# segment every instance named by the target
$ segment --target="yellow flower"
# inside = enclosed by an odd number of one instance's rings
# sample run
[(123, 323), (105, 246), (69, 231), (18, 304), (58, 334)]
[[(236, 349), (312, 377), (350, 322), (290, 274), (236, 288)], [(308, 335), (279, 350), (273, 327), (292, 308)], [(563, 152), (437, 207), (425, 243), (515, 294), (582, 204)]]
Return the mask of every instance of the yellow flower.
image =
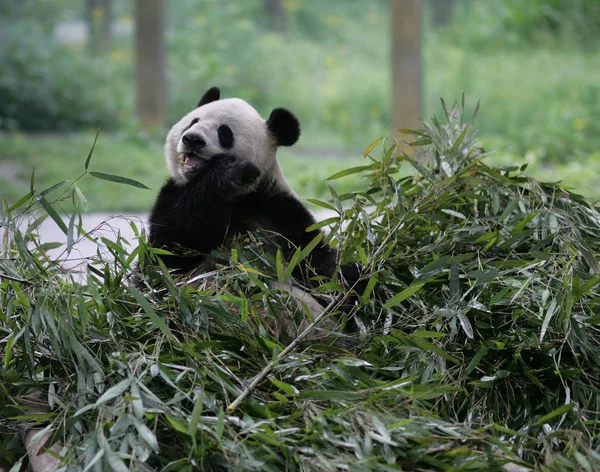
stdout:
[(234, 66), (229, 66), (225, 68), (224, 72), (226, 76), (232, 76), (236, 75), (238, 71), (236, 67)]
[(586, 128), (586, 120), (582, 119), (575, 119), (573, 123), (573, 127), (578, 130), (582, 130)]
[(331, 68), (335, 67), (336, 63), (336, 61), (335, 57), (331, 56), (327, 56), (324, 60), (326, 66), (330, 68)]
[(117, 49), (111, 51), (109, 56), (110, 60), (114, 63), (122, 63), (125, 59), (127, 55), (125, 51)]
[(335, 96), (336, 92), (336, 88), (333, 86), (329, 84), (327, 84), (322, 87), (323, 92), (326, 97), (331, 97)]
[(120, 21), (125, 24), (132, 24), (134, 20), (133, 21), (133, 16), (129, 14), (124, 14), (120, 16)]
[(339, 115), (339, 120), (342, 125), (346, 126), (350, 124), (350, 117), (347, 112), (342, 111)]
[(304, 6), (301, 0), (284, 0), (283, 3), (283, 7), (287, 10), (292, 11), (292, 12), (301, 10)]
[(380, 118), (382, 113), (381, 114), (381, 110), (377, 107), (371, 107), (369, 111), (370, 117), (374, 120), (376, 120)]
[(338, 26), (342, 24), (343, 24), (345, 19), (343, 15), (327, 15), (324, 20), (327, 26), (332, 27)]
[(206, 16), (202, 15), (199, 15), (194, 18), (194, 23), (199, 26), (206, 26), (207, 24), (207, 20)]
[(370, 25), (375, 25), (379, 24), (380, 18), (380, 17), (377, 13), (373, 12), (369, 12), (367, 18)]
[(102, 21), (105, 15), (105, 11), (104, 8), (100, 7), (96, 7), (92, 9), (92, 20), (94, 23)]

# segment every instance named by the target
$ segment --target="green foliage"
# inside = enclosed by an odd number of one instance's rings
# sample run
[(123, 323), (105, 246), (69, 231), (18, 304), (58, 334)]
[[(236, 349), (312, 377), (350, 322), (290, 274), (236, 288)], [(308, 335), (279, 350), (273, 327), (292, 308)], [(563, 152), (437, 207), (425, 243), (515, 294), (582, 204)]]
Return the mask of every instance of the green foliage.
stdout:
[(85, 127), (114, 126), (120, 98), (106, 85), (110, 83), (112, 72), (110, 67), (98, 60), (91, 59), (72, 49), (53, 44), (37, 24), (31, 21), (11, 23), (2, 20), (0, 27), (0, 99), (2, 105), (0, 112), (0, 128), (19, 129), (32, 131), (63, 130)]
[[(584, 198), (553, 184), (542, 183), (524, 174), (522, 168), (496, 168), (485, 165), (473, 128), (462, 120), (462, 107), (456, 106), (415, 134), (416, 158), (402, 156), (389, 141), (369, 146), (369, 160), (360, 167), (332, 176), (364, 175), (369, 190), (332, 196), (332, 201), (319, 204), (338, 210), (328, 238), (341, 249), (341, 262), (361, 261), (366, 287), (354, 304), (343, 303), (349, 294), (333, 280), (313, 291), (329, 303), (318, 319), (353, 318), (359, 345), (349, 350), (338, 346), (335, 335), (318, 342), (303, 342), (298, 330), (286, 349), (272, 324), (283, 321), (299, 329), (306, 314), (285, 294), (269, 286), (290, 273), (293, 262), (263, 252), (260, 238), (243, 236), (231, 251), (215, 254), (222, 263), (216, 271), (189, 279), (173, 279), (163, 267), (153, 265), (158, 288), (134, 288), (128, 280), (136, 259), (153, 260), (140, 228), (138, 248), (130, 253), (119, 238), (115, 243), (81, 231), (75, 211), (66, 225), (74, 248), (79, 238), (97, 238), (98, 255), (83, 262), (79, 280), (38, 242), (35, 222), (26, 230), (22, 222), (43, 198), (54, 209), (50, 196), (34, 190), (4, 214), (5, 237), (0, 270), (0, 459), (10, 466), (20, 458), (18, 430), (28, 422), (53, 434), (47, 445), (60, 441), (60, 458), (69, 470), (98, 469), (125, 470), (339, 470), (340, 464), (352, 470), (502, 470), (507, 463), (550, 471), (597, 470), (600, 423), (598, 303), (600, 235), (600, 213)], [(406, 178), (400, 170), (410, 164), (417, 174)], [(307, 256), (301, 250), (294, 260)]]
[(523, 8), (523, 3), (516, 0), (509, 0), (508, 5), (508, 12), (504, 24), (508, 31), (512, 32), (527, 40), (532, 41), (548, 35), (561, 39), (573, 37), (585, 45), (592, 47), (600, 38), (600, 4), (594, 0), (535, 0), (528, 3), (527, 8)]
[(600, 4), (595, 0), (526, 0), (507, 0), (492, 2), (482, 0), (462, 1), (458, 0), (452, 28), (462, 32), (464, 26), (475, 27), (467, 34), (455, 36), (479, 48), (483, 45), (494, 47), (521, 47), (525, 45), (569, 42), (578, 46), (594, 48), (600, 36)]
[[(205, 89), (217, 83), (226, 95), (243, 96), (266, 116), (274, 106), (287, 106), (300, 116), (303, 129), (301, 147), (330, 149), (362, 147), (365, 137), (384, 134), (390, 122), (389, 35), (388, 1), (379, 0), (367, 2), (336, 0), (324, 2), (294, 0), (282, 1), (286, 14), (286, 28), (283, 34), (268, 30), (263, 1), (225, 2), (182, 0), (169, 4), (167, 35), (169, 98), (168, 123), (172, 123), (194, 106)], [(451, 24), (439, 32), (426, 26), (423, 45), (425, 118), (436, 112), (439, 96), (455, 96), (466, 90), (491, 110), (480, 122), (483, 134), (516, 155), (519, 161), (532, 150), (545, 162), (583, 160), (600, 147), (600, 62), (597, 47), (600, 3), (594, 0), (544, 0), (516, 1), (456, 0)], [(0, 7), (0, 127), (39, 130), (69, 129), (79, 127), (122, 129), (134, 120), (134, 56), (131, 33), (115, 33), (113, 51), (99, 59), (89, 59), (85, 44), (56, 45), (51, 31), (59, 20), (80, 18), (84, 9), (72, 0), (51, 2), (28, 0), (21, 2), (4, 2)], [(115, 21), (131, 26), (132, 1), (115, 3)]]
[(438, 102), (437, 97), (449, 92), (458, 97), (462, 90), (468, 90), (470, 96), (480, 98), (482, 104), (494, 112), (481, 117), (479, 126), (488, 143), (516, 157), (513, 162), (521, 162), (527, 152), (535, 152), (541, 160), (548, 164), (557, 162), (566, 163), (577, 161), (584, 163), (587, 156), (597, 151), (600, 146), (600, 87), (595, 77), (600, 73), (600, 54), (569, 50), (538, 49), (513, 52), (504, 50), (491, 53), (484, 49), (468, 50), (448, 44), (443, 49), (438, 47), (444, 39), (441, 35), (425, 52), (425, 62), (437, 65), (439, 71), (425, 78), (425, 88), (429, 93), (426, 98), (426, 109), (433, 110)]
[(57, 12), (61, 12), (60, 6), (37, 0), (27, 0), (23, 2), (5, 2), (1, 8), (5, 14), (0, 14), (0, 114), (0, 129), (17, 129), (33, 131), (60, 130), (105, 126), (110, 127), (115, 126), (119, 110), (128, 100), (127, 91), (112, 83), (118, 69), (104, 60), (91, 58), (77, 48), (58, 45), (53, 36), (53, 26), (61, 17)]
[[(360, 135), (382, 133), (388, 125), (388, 108), (385, 90), (389, 89), (388, 71), (376, 64), (386, 64), (388, 57), (385, 36), (373, 33), (365, 42), (365, 15), (373, 29), (386, 25), (385, 2), (354, 3), (349, 7), (341, 2), (287, 2), (288, 27), (284, 36), (260, 27), (258, 19), (263, 16), (262, 2), (232, 2), (225, 4), (209, 2), (200, 10), (196, 1), (186, 0), (178, 3), (178, 14), (173, 16), (167, 47), (171, 54), (170, 73), (172, 100), (169, 115), (170, 122), (176, 121), (193, 107), (208, 86), (218, 84), (228, 96), (243, 96), (266, 117), (276, 105), (290, 107), (299, 117), (305, 131), (328, 141), (326, 147), (362, 146)], [(305, 146), (315, 146), (314, 142), (303, 140)], [(361, 80), (348, 80), (349, 77), (362, 77)]]

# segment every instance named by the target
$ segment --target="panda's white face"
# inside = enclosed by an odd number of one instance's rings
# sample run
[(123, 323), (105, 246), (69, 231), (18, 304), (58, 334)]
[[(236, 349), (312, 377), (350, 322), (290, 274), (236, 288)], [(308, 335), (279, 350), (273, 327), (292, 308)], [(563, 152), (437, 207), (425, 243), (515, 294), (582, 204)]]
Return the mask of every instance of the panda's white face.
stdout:
[(168, 133), (165, 148), (166, 159), (170, 172), (176, 183), (183, 185), (213, 157), (218, 154), (227, 153), (248, 159), (258, 167), (263, 174), (269, 174), (277, 164), (276, 157), (277, 142), (270, 133), (267, 124), (253, 107), (243, 100), (238, 98), (220, 99), (200, 106), (182, 118)]
[(165, 148), (166, 161), (173, 179), (177, 185), (184, 185), (218, 154), (228, 154), (251, 161), (260, 170), (261, 176), (259, 180), (270, 180), (279, 191), (294, 195), (293, 191), (285, 179), (276, 158), (277, 146), (292, 146), (300, 137), (300, 126), (297, 118), (286, 108), (275, 108), (266, 121), (244, 100), (237, 98), (220, 99), (220, 90), (214, 86), (204, 94), (196, 109), (184, 116), (168, 133)]

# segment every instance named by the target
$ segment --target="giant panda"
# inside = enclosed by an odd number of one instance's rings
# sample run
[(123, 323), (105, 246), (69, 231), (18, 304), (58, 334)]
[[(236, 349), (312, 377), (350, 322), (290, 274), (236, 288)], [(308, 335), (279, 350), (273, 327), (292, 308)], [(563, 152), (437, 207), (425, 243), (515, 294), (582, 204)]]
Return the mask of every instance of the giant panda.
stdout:
[[(174, 255), (160, 256), (166, 266), (183, 272), (206, 266), (210, 252), (231, 242), (236, 235), (251, 231), (260, 230), (279, 235), (278, 244), (287, 258), (298, 247), (306, 247), (318, 234), (318, 230), (306, 231), (316, 220), (297, 197), (286, 181), (276, 158), (277, 147), (294, 145), (300, 136), (299, 120), (286, 108), (275, 108), (266, 121), (248, 102), (238, 98), (220, 98), (220, 90), (214, 86), (204, 94), (195, 109), (183, 117), (168, 133), (165, 145), (166, 162), (171, 175), (160, 191), (149, 217), (149, 241), (151, 246), (168, 250)], [(306, 279), (312, 278), (312, 267), (318, 276), (332, 277), (336, 271), (337, 252), (322, 241), (312, 252), (307, 262), (294, 275)], [(351, 287), (360, 277), (357, 265), (348, 264), (341, 267), (342, 280)]]

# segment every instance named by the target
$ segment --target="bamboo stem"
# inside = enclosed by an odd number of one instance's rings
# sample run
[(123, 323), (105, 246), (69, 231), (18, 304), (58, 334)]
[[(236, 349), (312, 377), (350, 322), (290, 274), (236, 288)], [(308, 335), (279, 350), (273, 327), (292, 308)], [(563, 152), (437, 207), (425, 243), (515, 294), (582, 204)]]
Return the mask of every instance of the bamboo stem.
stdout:
[(335, 297), (321, 314), (315, 318), (313, 322), (307, 326), (305, 330), (298, 335), (283, 351), (262, 370), (244, 390), (227, 408), (227, 412), (233, 412), (241, 403), (264, 379), (280, 361), (286, 357), (289, 353), (293, 351), (309, 332), (315, 328), (326, 316), (348, 296), (348, 292), (339, 300)]

